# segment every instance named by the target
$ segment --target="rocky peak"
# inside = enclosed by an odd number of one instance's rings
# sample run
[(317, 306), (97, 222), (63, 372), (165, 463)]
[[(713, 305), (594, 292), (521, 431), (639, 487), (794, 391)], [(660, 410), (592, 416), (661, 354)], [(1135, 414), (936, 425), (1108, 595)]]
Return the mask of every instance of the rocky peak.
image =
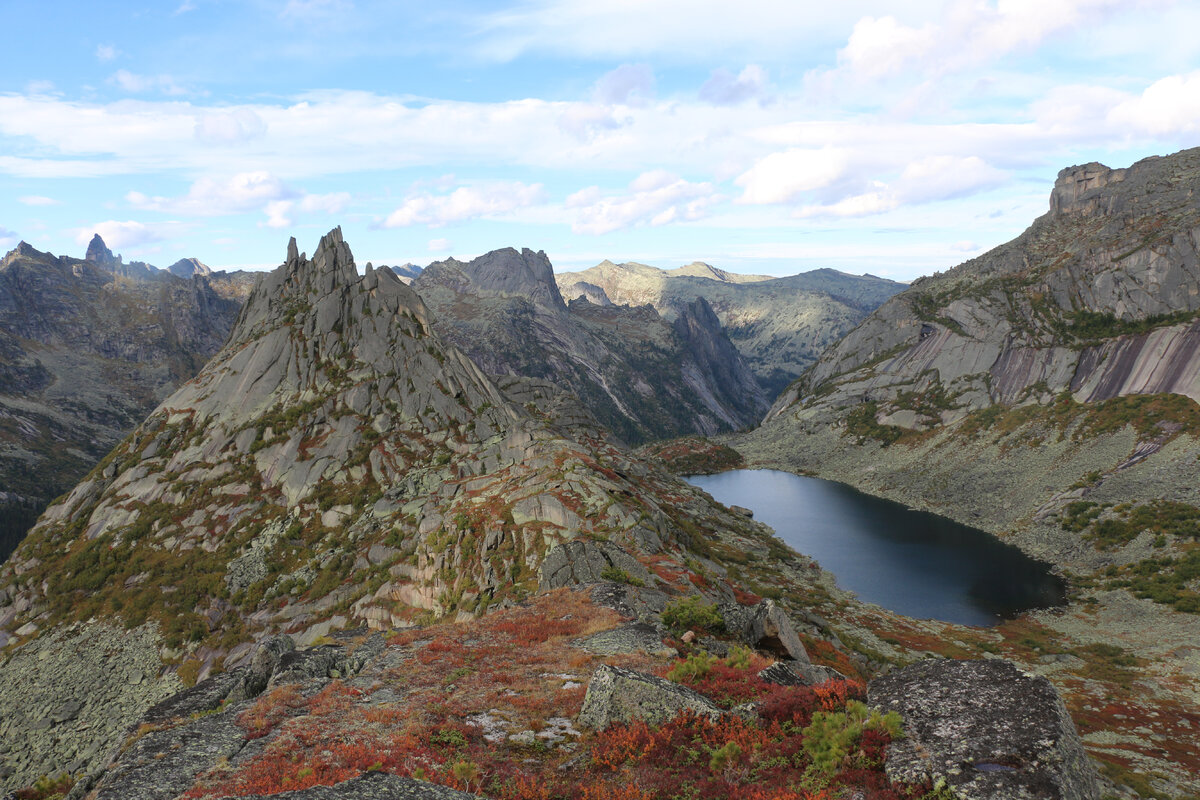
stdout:
[(22, 239), (14, 249), (8, 252), (0, 263), (0, 269), (5, 268), (19, 259), (30, 259), (38, 261), (57, 261), (56, 257), (49, 253), (37, 250)]
[(515, 248), (505, 248), (489, 252), (459, 267), (476, 289), (503, 295), (526, 297), (536, 304), (552, 309), (565, 311), (566, 307), (555, 279), (552, 265), (544, 251), (533, 252), (527, 247), (518, 252)]
[(1066, 168), (1060, 171), (1050, 196), (1050, 211), (1056, 214), (1091, 213), (1097, 209), (1093, 201), (1097, 192), (1112, 183), (1123, 181), (1127, 170), (1123, 169), (1114, 170), (1096, 161), (1085, 164)]
[(195, 258), (184, 258), (179, 260), (167, 268), (168, 272), (182, 278), (190, 278), (194, 275), (202, 275), (207, 276), (212, 274), (212, 269)]
[(103, 266), (109, 266), (116, 265), (121, 263), (121, 257), (114, 257), (113, 253), (106, 245), (100, 234), (95, 233), (86, 251), (85, 260)]

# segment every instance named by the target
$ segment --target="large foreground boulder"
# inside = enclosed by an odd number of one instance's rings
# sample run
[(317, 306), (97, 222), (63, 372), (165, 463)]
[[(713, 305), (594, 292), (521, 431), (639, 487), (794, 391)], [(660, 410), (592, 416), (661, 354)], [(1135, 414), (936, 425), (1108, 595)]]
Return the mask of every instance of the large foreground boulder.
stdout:
[(580, 725), (601, 730), (616, 722), (630, 722), (637, 718), (653, 724), (669, 721), (681, 712), (688, 711), (714, 719), (722, 715), (723, 711), (707, 698), (691, 689), (658, 677), (604, 664), (596, 670), (589, 685), (578, 720)]
[(1099, 778), (1084, 750), (1072, 720), (1053, 686), (1044, 677), (1028, 675), (1010, 662), (1000, 659), (975, 661), (931, 660), (921, 662), (870, 682), (867, 702), (882, 711), (898, 711), (904, 720), (905, 737), (889, 746), (886, 768), (890, 779), (917, 782), (927, 779), (944, 780), (962, 800), (976, 798), (1024, 800), (1058, 798), (1065, 800), (1093, 800), (1100, 796)]

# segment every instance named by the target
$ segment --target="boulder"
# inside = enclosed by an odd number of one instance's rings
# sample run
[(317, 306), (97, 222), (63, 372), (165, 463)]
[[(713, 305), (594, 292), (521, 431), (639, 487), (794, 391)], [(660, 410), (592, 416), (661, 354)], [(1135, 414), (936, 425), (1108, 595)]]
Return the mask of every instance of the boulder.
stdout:
[(971, 661), (925, 660), (870, 682), (867, 703), (883, 712), (895, 711), (902, 715), (906, 737), (889, 746), (886, 767), (890, 779), (907, 781), (944, 780), (958, 798), (986, 798), (1092, 800), (1100, 796), (1099, 777), (1058, 694), (1046, 678), (1028, 674), (1004, 659)]
[(691, 689), (654, 676), (604, 664), (593, 674), (578, 719), (579, 725), (601, 730), (616, 722), (629, 722), (635, 719), (640, 719), (652, 724), (666, 722), (681, 712), (688, 711), (714, 719), (722, 715), (723, 711), (707, 698)]
[(642, 622), (633, 622), (614, 629), (593, 634), (580, 642), (580, 646), (589, 651), (601, 655), (611, 655), (641, 652), (657, 655), (674, 655), (675, 651), (662, 643), (666, 632), (648, 623)]
[(846, 676), (831, 668), (804, 662), (792, 661), (778, 661), (758, 673), (759, 677), (770, 683), (787, 686), (804, 686), (817, 684), (834, 679), (844, 679)]
[(555, 546), (546, 555), (539, 570), (539, 587), (544, 590), (579, 584), (597, 583), (608, 579), (602, 577), (606, 570), (613, 569), (622, 571), (632, 579), (648, 585), (652, 580), (649, 571), (638, 561), (621, 547), (611, 542), (597, 542), (589, 540), (573, 540)]
[(737, 636), (747, 645), (770, 653), (779, 658), (792, 660), (804, 664), (809, 664), (810, 660), (792, 624), (785, 613), (770, 598), (750, 607), (742, 606), (736, 603), (724, 603), (719, 606), (727, 631)]
[(306, 789), (280, 793), (267, 796), (261, 795), (248, 796), (246, 800), (305, 800), (478, 800), (481, 796), (418, 780), (379, 772), (372, 772), (332, 786), (316, 786)]

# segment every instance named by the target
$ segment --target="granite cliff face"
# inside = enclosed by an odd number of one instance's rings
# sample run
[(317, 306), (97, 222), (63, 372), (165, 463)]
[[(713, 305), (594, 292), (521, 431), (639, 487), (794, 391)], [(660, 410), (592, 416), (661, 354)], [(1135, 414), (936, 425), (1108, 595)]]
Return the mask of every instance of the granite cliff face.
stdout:
[(1067, 391), (1079, 402), (1096, 402), (1124, 395), (1172, 392), (1200, 400), (1193, 319), (1200, 306), (1200, 266), (1197, 251), (1200, 222), (1200, 150), (1192, 150), (1114, 170), (1094, 163), (1061, 171), (1051, 195), (1050, 210), (1018, 238), (945, 273), (925, 278), (888, 302), (829, 351), (776, 402), (770, 417), (778, 416), (799, 400), (822, 394), (821, 405), (844, 408), (864, 396), (892, 406), (900, 392), (923, 392), (936, 384), (957, 399), (940, 421), (997, 403), (1013, 405), (1033, 393), (1041, 398)]
[(186, 276), (147, 267), (130, 270), (95, 236), (84, 260), (41, 253), (23, 242), (0, 261), (0, 560), (4, 559), (49, 501), (69, 489), (169, 393), (195, 374), (224, 341), (237, 314), (242, 292), (237, 278), (212, 272), (196, 261)]
[[(9, 654), (0, 674), (19, 681), (53, 663), (56, 679), (37, 699), (18, 692), (0, 692), (0, 723), (5, 739), (27, 741), (28, 747), (6, 756), (12, 786), (75, 762), (82, 772), (97, 769), (115, 735), (173, 687), (250, 660), (254, 642), (286, 631), (306, 645), (344, 627), (400, 628), (441, 615), (469, 619), (493, 607), (509, 606), (537, 590), (575, 582), (589, 564), (634, 578), (648, 590), (679, 592), (645, 564), (659, 564), (689, 592), (695, 568), (705, 569), (704, 590), (713, 600), (732, 601), (734, 590), (704, 555), (707, 541), (732, 540), (730, 552), (769, 551), (767, 530), (718, 506), (704, 495), (601, 440), (572, 441), (513, 403), (468, 358), (442, 340), (423, 301), (387, 268), (358, 274), (348, 247), (335, 229), (308, 259), (291, 242), (286, 263), (262, 279), (247, 299), (227, 343), (194, 378), (169, 397), (67, 496), (49, 508), (0, 573), (0, 646)], [(129, 640), (130, 657), (146, 680), (94, 689), (96, 664), (65, 654), (124, 646), (111, 630), (120, 625), (147, 633)], [(75, 730), (43, 714), (47, 703), (89, 714), (87, 726)]]
[(730, 273), (700, 262), (668, 271), (637, 263), (614, 264), (608, 260), (583, 272), (563, 272), (556, 277), (565, 298), (584, 297), (596, 304), (653, 305), (666, 319), (673, 319), (698, 297), (704, 297), (768, 395), (773, 399), (826, 349), (888, 298), (905, 288), (903, 284), (869, 276), (853, 276), (826, 268), (783, 278)]
[(411, 284), (435, 312), (434, 327), (491, 375), (512, 375), (549, 381), (576, 397), (601, 423), (630, 445), (692, 433), (709, 434), (747, 427), (759, 418), (768, 405), (763, 393), (738, 351), (733, 347), (704, 299), (683, 305), (674, 324), (666, 322), (653, 308), (600, 305), (578, 299), (564, 303), (546, 254), (510, 249), (496, 250), (468, 263), (449, 261), (432, 264)]

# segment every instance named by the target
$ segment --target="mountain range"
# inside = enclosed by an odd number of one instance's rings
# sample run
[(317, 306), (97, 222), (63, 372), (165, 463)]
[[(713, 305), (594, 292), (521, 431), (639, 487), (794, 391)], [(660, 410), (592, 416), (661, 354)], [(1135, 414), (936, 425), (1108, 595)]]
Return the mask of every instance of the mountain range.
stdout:
[(869, 275), (855, 276), (829, 269), (820, 269), (782, 278), (731, 273), (700, 262), (668, 271), (634, 262), (618, 264), (607, 261), (581, 272), (563, 272), (555, 276), (566, 298), (584, 297), (596, 304), (651, 305), (670, 321), (700, 297), (713, 309), (733, 344), (739, 349), (767, 395), (772, 399), (817, 359), (821, 352), (851, 330), (879, 305), (905, 288), (903, 284)]

